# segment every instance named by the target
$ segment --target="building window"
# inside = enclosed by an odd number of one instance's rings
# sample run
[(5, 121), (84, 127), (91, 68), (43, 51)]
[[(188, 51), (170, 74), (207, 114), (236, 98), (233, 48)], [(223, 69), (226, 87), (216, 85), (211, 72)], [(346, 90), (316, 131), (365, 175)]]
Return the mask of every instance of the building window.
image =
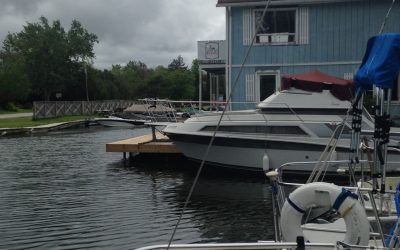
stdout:
[(254, 30), (260, 25), (256, 35), (256, 43), (261, 44), (291, 44), (296, 43), (296, 9), (278, 9), (267, 11), (265, 15), (263, 20), (260, 22), (263, 13), (263, 9), (258, 9), (254, 11)]

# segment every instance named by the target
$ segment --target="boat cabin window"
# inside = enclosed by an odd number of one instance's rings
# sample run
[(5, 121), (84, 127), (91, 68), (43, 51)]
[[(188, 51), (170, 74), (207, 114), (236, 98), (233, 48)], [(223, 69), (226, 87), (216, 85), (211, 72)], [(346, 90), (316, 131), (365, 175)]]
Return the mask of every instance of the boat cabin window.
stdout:
[(348, 110), (342, 109), (328, 109), (308, 108), (293, 108), (284, 107), (280, 108), (262, 108), (260, 109), (262, 113), (269, 114), (287, 114), (306, 115), (345, 115), (347, 111)]
[[(343, 129), (342, 134), (340, 138), (349, 138), (351, 136), (352, 132), (352, 130), (349, 124), (346, 123)], [(331, 131), (329, 135), (319, 135), (317, 136), (324, 137), (331, 137), (333, 133), (337, 128), (340, 125), (338, 124), (331, 124), (327, 123), (325, 124)], [(339, 128), (337, 132), (338, 133), (340, 133), (340, 129), (342, 128)]]
[[(220, 126), (218, 131), (237, 133), (244, 133), (263, 134), (286, 135), (306, 136), (309, 135), (298, 126), (248, 126), (242, 125), (244, 126)], [(205, 126), (205, 127), (200, 130), (202, 131), (215, 131), (216, 127), (217, 126)]]
[(364, 121), (363, 120), (361, 126), (362, 130), (374, 130), (373, 123), (371, 124), (373, 125), (371, 125)]
[[(344, 129), (342, 134), (342, 138), (348, 138), (350, 137), (352, 133), (351, 124), (346, 123), (346, 125)], [(368, 124), (368, 123), (363, 120), (361, 125), (362, 131), (372, 131), (375, 129)], [(335, 130), (338, 125), (326, 124), (326, 126), (330, 128), (333, 134), (334, 129)]]

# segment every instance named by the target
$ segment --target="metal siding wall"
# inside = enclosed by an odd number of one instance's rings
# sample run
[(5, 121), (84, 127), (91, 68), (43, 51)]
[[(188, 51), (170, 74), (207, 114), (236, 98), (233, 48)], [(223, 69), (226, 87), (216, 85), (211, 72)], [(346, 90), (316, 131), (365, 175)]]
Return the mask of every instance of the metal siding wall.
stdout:
[(349, 65), (321, 65), (323, 66), (318, 66), (317, 68), (313, 66), (298, 66), (282, 67), (280, 68), (281, 72), (281, 76), (286, 75), (295, 74), (299, 74), (317, 69), (325, 73), (342, 78), (344, 78), (345, 73), (354, 73), (358, 68), (357, 66)]
[[(331, 4), (322, 4), (315, 6), (308, 6), (309, 36), (309, 44), (289, 46), (285, 45), (277, 46), (268, 46), (256, 45), (252, 48), (249, 59), (245, 65), (260, 65), (304, 63), (361, 61), (366, 47), (367, 40), (378, 32), (391, 1), (387, 0), (373, 1), (375, 0), (366, 0), (364, 1), (347, 2)], [(239, 7), (232, 8), (233, 38), (232, 61), (233, 65), (238, 65), (242, 64), (248, 46), (243, 46), (243, 9)], [(316, 69), (343, 78), (345, 73), (355, 72), (359, 65), (321, 65), (319, 66), (290, 66), (274, 67), (274, 69), (280, 69), (281, 75), (302, 73)], [(238, 86), (235, 91), (233, 101), (243, 101), (246, 99), (245, 90), (245, 74), (255, 74), (256, 68), (247, 66), (243, 71), (239, 81)], [(392, 11), (384, 32), (400, 32), (400, 4), (396, 3)], [(232, 84), (239, 69), (234, 67), (232, 70)]]
[[(254, 76), (254, 81), (256, 80), (255, 77), (255, 68), (249, 67), (243, 69), (236, 85), (232, 99), (232, 102), (246, 102), (246, 78), (253, 78)], [(233, 104), (232, 106), (233, 110), (248, 109), (255, 108), (255, 105), (243, 104)], [(233, 81), (235, 80), (240, 70), (237, 68), (233, 68), (232, 71)], [(254, 87), (257, 85), (255, 84), (252, 86)], [(232, 82), (233, 86), (234, 82)]]
[[(310, 7), (310, 19), (312, 19), (311, 30), (311, 39), (310, 43), (312, 48), (313, 53), (310, 58), (310, 62), (314, 62), (357, 61), (361, 61), (364, 53), (367, 39), (377, 34), (378, 31), (388, 7), (391, 1), (377, 1), (372, 4), (372, 0), (360, 2), (349, 2), (333, 4), (329, 4)], [(398, 13), (400, 4), (394, 10), (393, 8), (392, 13), (397, 13), (390, 18), (387, 26), (389, 31), (396, 32), (400, 32), (400, 26), (395, 24), (400, 21)]]
[[(301, 45), (277, 45), (273, 46), (257, 45), (253, 47), (247, 64), (263, 64), (309, 62), (361, 61), (364, 52), (367, 39), (378, 32), (384, 16), (390, 3), (388, 0), (372, 2), (374, 0), (347, 2), (331, 4), (323, 4), (308, 7), (309, 35), (309, 44)], [(247, 47), (243, 47), (243, 9), (239, 8), (233, 8), (233, 24), (234, 28), (233, 55), (233, 64), (237, 65), (242, 63)], [(396, 4), (387, 25), (386, 32), (400, 32), (400, 5)]]
[(243, 9), (243, 25), (242, 23), (243, 31), (243, 46), (248, 46), (251, 44), (252, 40), (253, 33), (252, 18), (252, 10), (250, 9)]
[(308, 8), (306, 7), (302, 7), (298, 9), (298, 21), (297, 25), (298, 41), (299, 44), (308, 44), (309, 40), (309, 19)]
[(246, 74), (245, 77), (245, 94), (246, 98), (245, 101), (248, 102), (254, 102), (257, 100), (257, 96), (256, 85), (256, 78), (255, 74)]
[[(385, 33), (394, 32), (399, 32), (400, 28), (400, 3), (397, 1), (391, 12), (389, 19), (390, 19), (387, 24), (384, 30)], [(396, 20), (395, 22), (392, 20)], [(382, 18), (383, 20), (383, 17)]]
[[(232, 38), (233, 36), (232, 45), (232, 63), (235, 64), (241, 64), (243, 60), (247, 46), (243, 46), (243, 12), (242, 8), (232, 8)], [(232, 80), (233, 82), (233, 77)]]

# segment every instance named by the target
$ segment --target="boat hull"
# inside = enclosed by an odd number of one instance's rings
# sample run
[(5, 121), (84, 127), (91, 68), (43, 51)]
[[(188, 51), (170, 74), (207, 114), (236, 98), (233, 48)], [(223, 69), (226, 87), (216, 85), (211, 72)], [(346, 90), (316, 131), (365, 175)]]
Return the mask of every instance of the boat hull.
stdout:
[(118, 118), (98, 118), (94, 120), (94, 121), (103, 126), (110, 127), (117, 127), (132, 128), (139, 125), (144, 125), (145, 121), (143, 120), (133, 120)]
[[(263, 160), (267, 155), (268, 169), (275, 169), (288, 162), (306, 162), (318, 161), (327, 144), (307, 143), (299, 140), (287, 141), (281, 141), (262, 139), (249, 139), (229, 137), (216, 137), (205, 161), (210, 165), (255, 171), (263, 171)], [(204, 136), (166, 133), (177, 146), (180, 151), (188, 158), (200, 161), (204, 158), (206, 150), (211, 139), (211, 136)], [(336, 149), (335, 157), (329, 160), (349, 160), (349, 148), (339, 145)], [(309, 165), (285, 166), (285, 170), (295, 173), (306, 173), (313, 170), (314, 165)], [(400, 153), (389, 154), (388, 161), (400, 161)], [(332, 165), (328, 168), (328, 172), (333, 173), (337, 173), (339, 167), (342, 168), (343, 166)], [(395, 164), (388, 164), (388, 172), (400, 170), (399, 166)], [(348, 143), (348, 139), (344, 143)]]

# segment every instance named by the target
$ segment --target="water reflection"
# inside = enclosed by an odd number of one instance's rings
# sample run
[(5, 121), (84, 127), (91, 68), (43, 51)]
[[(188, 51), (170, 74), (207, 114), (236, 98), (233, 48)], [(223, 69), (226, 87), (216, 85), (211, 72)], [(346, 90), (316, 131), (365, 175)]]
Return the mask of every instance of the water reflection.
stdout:
[[(222, 169), (216, 170), (211, 167), (206, 167), (200, 177), (195, 189), (190, 203), (177, 233), (177, 242), (183, 243), (206, 242), (240, 242), (273, 239), (273, 224), (270, 188), (262, 176), (237, 174)], [(154, 187), (153, 193), (162, 199), (163, 204), (169, 204), (177, 219), (193, 181), (196, 169), (195, 163), (186, 161), (174, 162), (166, 170), (154, 165), (141, 166), (137, 164), (132, 164), (136, 170), (151, 177)], [(197, 239), (188, 235), (194, 227), (200, 234)], [(166, 231), (171, 230), (170, 226)], [(178, 173), (179, 178), (175, 178)], [(165, 243), (165, 241), (155, 243)]]
[[(105, 153), (105, 143), (147, 133), (148, 129), (123, 130), (117, 129), (83, 129), (32, 136), (12, 137), (0, 137), (0, 222), (2, 226), (0, 233), (0, 249), (24, 249), (28, 248), (51, 249), (80, 249), (84, 248), (129, 249), (151, 244), (166, 243), (169, 239), (195, 174), (197, 164), (179, 159), (173, 160), (165, 158), (141, 161), (123, 162), (121, 154)], [(179, 228), (174, 242), (179, 243), (204, 242), (238, 242), (272, 238), (272, 222), (269, 190), (263, 179), (207, 169), (201, 177)]]

